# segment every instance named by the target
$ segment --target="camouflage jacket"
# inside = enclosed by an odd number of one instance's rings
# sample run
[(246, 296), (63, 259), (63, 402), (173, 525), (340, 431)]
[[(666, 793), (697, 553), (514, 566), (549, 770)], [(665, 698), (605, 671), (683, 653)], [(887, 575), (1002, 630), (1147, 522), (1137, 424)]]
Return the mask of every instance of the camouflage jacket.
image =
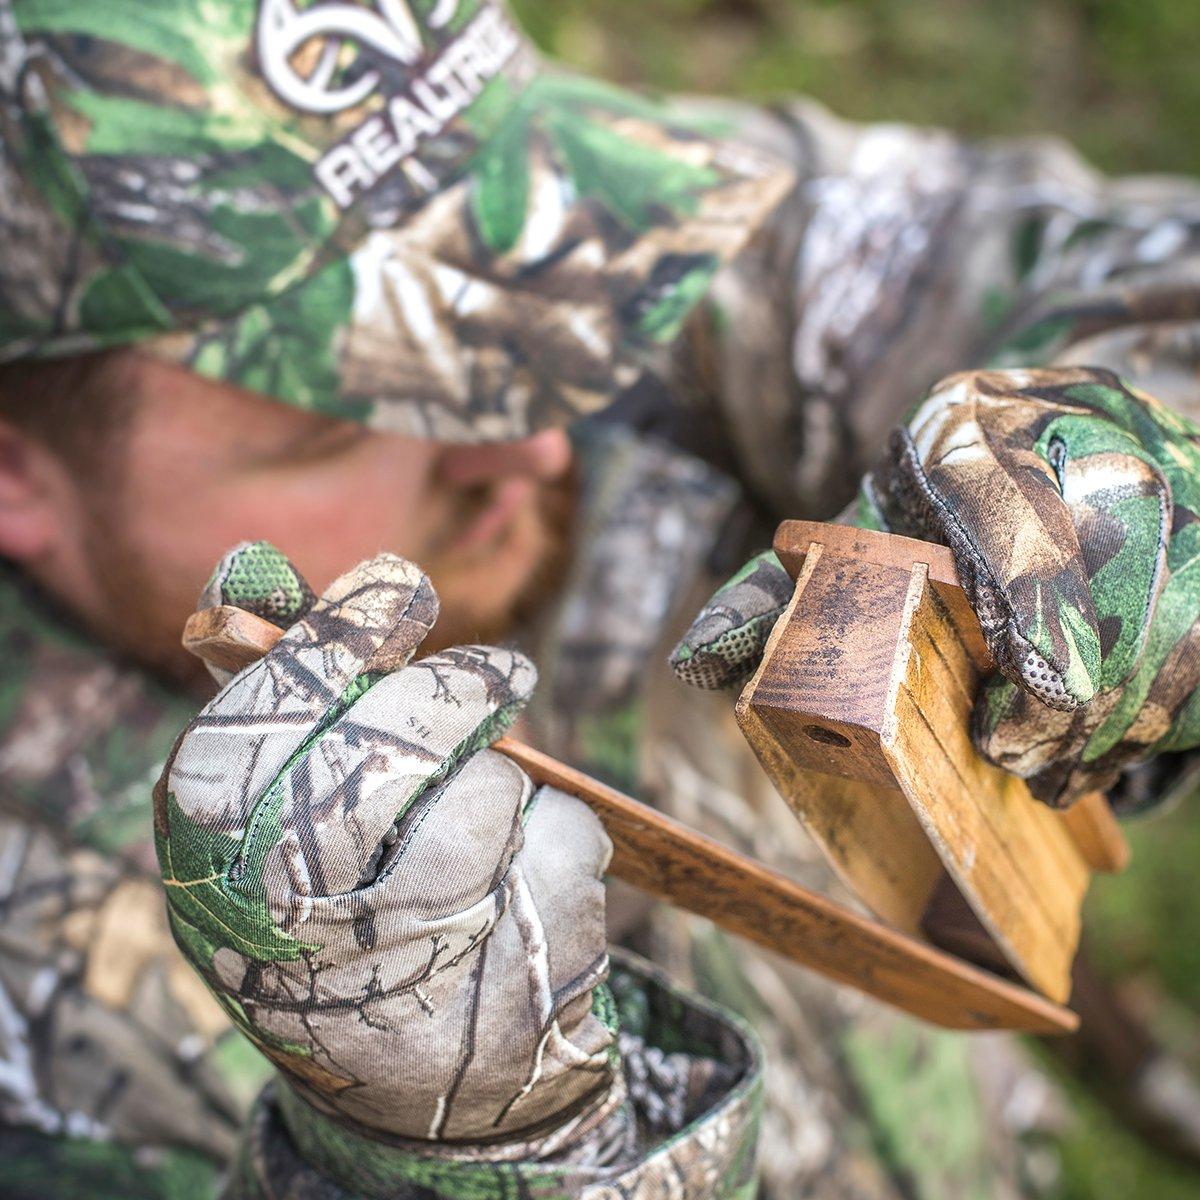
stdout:
[[(300, 1117), (286, 1089), (268, 1088), (251, 1104), (271, 1072), (180, 960), (167, 929), (148, 835), (148, 778), (199, 700), (170, 692), (76, 636), (11, 572), (0, 581), (7, 655), (0, 839), (4, 854), (4, 939), (0, 946), (0, 993), (4, 1006), (0, 1155), (22, 1194), (212, 1196), (227, 1177), (226, 1196), (247, 1198), (296, 1195), (505, 1196), (512, 1187), (547, 1197), (653, 1194), (665, 1179), (693, 1179), (705, 1194), (737, 1200), (753, 1188), (763, 1083), (758, 1042), (737, 1019), (674, 987), (647, 964), (617, 954), (609, 982), (619, 1020), (623, 1081), (637, 1125), (636, 1158), (601, 1167), (575, 1157), (521, 1157), (517, 1147), (450, 1148), (398, 1143), (388, 1147), (321, 1125), (304, 1143), (324, 1156), (317, 1166), (299, 1156), (287, 1131)], [(688, 546), (675, 548), (682, 578), (691, 575), (711, 532), (704, 516), (724, 513), (733, 490), (708, 469), (666, 451), (642, 451), (627, 438), (599, 436), (588, 456), (590, 478), (608, 476), (637, 499), (648, 529), (691, 504), (701, 519)], [(613, 539), (601, 529), (595, 539), (602, 561), (611, 553)]]
[(940, 131), (896, 125), (852, 126), (805, 100), (771, 111), (715, 100), (695, 103), (697, 112), (732, 123), (751, 144), (795, 163), (800, 183), (747, 253), (721, 275), (678, 346), (669, 391), (691, 398), (692, 447), (707, 458), (720, 446), (725, 467), (769, 515), (830, 516), (848, 503), (892, 426), (942, 377), (952, 372), (997, 367), (1103, 366), (1192, 419), (1200, 413), (1200, 183), (1166, 176), (1105, 179), (1062, 143), (1045, 138), (975, 144)]
[[(1197, 318), (1200, 313), (1200, 187), (1171, 180), (1103, 181), (1055, 142), (973, 146), (934, 131), (845, 125), (806, 103), (774, 111), (696, 102), (793, 166), (799, 183), (755, 245), (721, 276), (673, 354), (622, 397), (611, 419), (663, 434), (737, 478), (743, 493), (694, 462), (618, 453), (592, 487), (593, 552), (581, 553), (564, 600), (533, 635), (544, 679), (535, 720), (546, 747), (631, 786), (695, 824), (820, 886), (829, 873), (737, 746), (725, 701), (685, 697), (658, 666), (672, 637), (721, 574), (781, 516), (829, 515), (845, 504), (886, 430), (942, 373), (985, 365), (1093, 363), (1114, 367), (1177, 408), (1196, 409)], [(0, 953), (0, 1092), (6, 1173), (22, 1194), (203, 1195), (232, 1156), (242, 1115), (265, 1074), (169, 948), (146, 857), (150, 782), (193, 704), (65, 636), (12, 580), (3, 589), (6, 676), (0, 706), (0, 902), (6, 909)], [(1004, 1196), (1022, 1186), (1007, 1120), (1029, 1108), (1002, 1103), (1020, 1073), (1004, 1041), (939, 1037), (717, 936), (702, 923), (620, 900), (613, 907), (630, 909), (631, 939), (674, 976), (736, 1005), (764, 1032), (769, 1063), (762, 1171), (771, 1196)], [(579, 645), (571, 599), (597, 590), (609, 604), (605, 645)], [(243, 1165), (262, 1162), (272, 1119), (269, 1099), (254, 1120)], [(321, 1195), (293, 1179), (290, 1195)], [(560, 702), (586, 694), (584, 711)]]

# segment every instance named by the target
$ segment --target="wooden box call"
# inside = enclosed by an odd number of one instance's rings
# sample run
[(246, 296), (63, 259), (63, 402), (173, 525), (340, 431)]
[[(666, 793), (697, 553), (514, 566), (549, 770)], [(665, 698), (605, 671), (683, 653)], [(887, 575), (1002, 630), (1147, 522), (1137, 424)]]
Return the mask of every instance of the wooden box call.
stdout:
[(970, 715), (979, 684), (994, 666), (947, 549), (917, 540), (834, 525), (794, 521), (780, 525), (774, 548), (797, 584), (791, 603), (773, 633), (761, 666), (736, 705), (740, 725), (774, 783), (856, 895), (888, 925), (1004, 973), (1008, 970), (1054, 1001), (1065, 1002), (1080, 934), (1081, 905), (1093, 871), (1119, 871), (1128, 857), (1124, 839), (1102, 795), (1091, 795), (1062, 813), (1035, 802), (1023, 782), (980, 759), (970, 740)]

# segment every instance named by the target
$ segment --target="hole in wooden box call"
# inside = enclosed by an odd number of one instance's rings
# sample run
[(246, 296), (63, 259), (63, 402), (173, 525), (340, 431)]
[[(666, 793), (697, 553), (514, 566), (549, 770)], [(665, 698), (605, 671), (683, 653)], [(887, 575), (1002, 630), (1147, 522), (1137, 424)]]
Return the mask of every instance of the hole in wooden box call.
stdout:
[(802, 732), (813, 740), (825, 744), (842, 748), (849, 748), (852, 744), (849, 738), (835, 731), (816, 724), (809, 724), (802, 727)]

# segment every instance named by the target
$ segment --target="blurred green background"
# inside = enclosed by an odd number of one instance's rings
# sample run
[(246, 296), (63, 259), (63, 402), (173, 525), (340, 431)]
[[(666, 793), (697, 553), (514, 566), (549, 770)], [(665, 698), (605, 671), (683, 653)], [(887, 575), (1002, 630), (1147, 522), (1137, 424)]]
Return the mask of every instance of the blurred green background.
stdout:
[(1200, 172), (1200, 8), (1194, 0), (511, 0), (530, 33), (557, 56), (612, 79), (670, 89), (736, 94), (758, 99), (800, 91), (818, 97), (842, 116), (860, 119), (897, 119), (943, 124), (977, 135), (1051, 130), (1069, 138), (1107, 170)]
[[(846, 118), (934, 123), (977, 135), (1056, 132), (1107, 171), (1167, 171), (1200, 174), (1200, 5), (1196, 0), (511, 0), (529, 31), (546, 50), (579, 67), (621, 82), (760, 99), (804, 91)], [(1106, 972), (1120, 981), (1124, 996), (1195, 1072), (1200, 1066), (1200, 803), (1132, 826), (1133, 865), (1124, 877), (1100, 880), (1093, 889), (1088, 920), (1095, 955)], [(1058, 1141), (1061, 1174), (1050, 1195), (1062, 1200), (1198, 1200), (1200, 1175), (1177, 1166), (1128, 1135), (1089, 1096), (1073, 1088), (1075, 1118)]]

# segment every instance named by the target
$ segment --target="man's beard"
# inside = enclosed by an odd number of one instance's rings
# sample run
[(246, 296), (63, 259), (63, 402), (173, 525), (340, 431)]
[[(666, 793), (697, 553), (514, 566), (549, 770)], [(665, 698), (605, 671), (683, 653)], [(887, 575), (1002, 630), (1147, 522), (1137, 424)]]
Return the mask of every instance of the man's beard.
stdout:
[(462, 578), (472, 572), (460, 570), (451, 552), (441, 564), (435, 559), (429, 564), (430, 575), (443, 600), (441, 617), (424, 644), (423, 653), (432, 653), (460, 643), (493, 644), (511, 640), (515, 632), (531, 623), (560, 593), (570, 569), (576, 532), (579, 493), (577, 471), (573, 465), (563, 478), (539, 485), (532, 513), (523, 515), (536, 524), (537, 547), (528, 574), (510, 600), (501, 607), (455, 603), (463, 589)]
[[(200, 594), (172, 594), (172, 583), (141, 549), (121, 536), (125, 523), (115, 505), (95, 509), (85, 534), (85, 549), (105, 615), (92, 622), (88, 631), (112, 649), (173, 684), (204, 695), (211, 691), (211, 681), (204, 664), (181, 649), (182, 628)], [(516, 595), (504, 607), (455, 607), (454, 557), (448, 554), (444, 573), (447, 583), (440, 619), (417, 652), (420, 657), (462, 643), (499, 643), (511, 639), (515, 631), (526, 626), (560, 593), (571, 564), (578, 498), (578, 482), (574, 467), (563, 478), (540, 486), (531, 518), (536, 522), (537, 554)], [(428, 566), (436, 588), (439, 573), (436, 558)]]
[[(108, 647), (169, 682), (200, 694), (210, 693), (212, 681), (203, 662), (184, 651), (181, 642), (184, 621), (190, 613), (181, 611), (186, 601), (176, 597), (174, 602), (163, 594), (164, 577), (139, 549), (121, 536), (122, 523), (115, 513), (107, 518), (88, 523), (84, 547), (105, 614), (92, 623), (89, 631)], [(193, 607), (199, 594), (191, 600)]]

